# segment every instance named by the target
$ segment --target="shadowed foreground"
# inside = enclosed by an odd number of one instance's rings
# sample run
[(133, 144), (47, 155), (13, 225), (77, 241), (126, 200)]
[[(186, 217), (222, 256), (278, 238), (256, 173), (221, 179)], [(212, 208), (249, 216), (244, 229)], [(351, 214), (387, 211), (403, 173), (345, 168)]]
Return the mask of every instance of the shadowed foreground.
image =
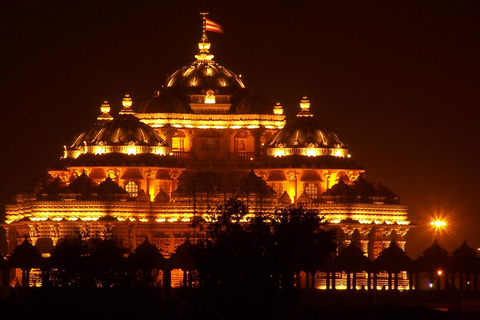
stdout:
[(480, 315), (478, 296), (474, 301), (465, 301), (461, 318), (458, 309), (458, 302), (452, 297), (442, 297), (436, 304), (434, 308), (449, 309), (449, 312), (432, 309), (429, 292), (418, 293), (414, 295), (407, 293), (379, 293), (375, 296), (366, 292), (349, 293), (345, 292), (300, 291), (284, 292), (277, 290), (230, 288), (218, 288), (214, 290), (200, 289), (172, 289), (168, 294), (162, 289), (125, 289), (37, 288), (22, 289), (18, 288), (3, 290), (0, 300), (1, 317), (14, 316), (18, 319), (43, 316), (53, 319), (69, 317), (97, 319), (101, 318), (112, 319), (118, 317), (124, 318), (129, 317), (139, 318), (145, 316), (161, 319), (309, 319), (317, 318), (338, 319), (419, 319), (478, 319)]

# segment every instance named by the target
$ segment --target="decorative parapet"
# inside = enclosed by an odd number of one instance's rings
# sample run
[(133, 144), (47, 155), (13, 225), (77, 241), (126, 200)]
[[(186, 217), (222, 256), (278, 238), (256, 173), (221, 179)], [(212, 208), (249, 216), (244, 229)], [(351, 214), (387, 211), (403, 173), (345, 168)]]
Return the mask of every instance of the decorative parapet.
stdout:
[(169, 125), (176, 128), (197, 129), (255, 129), (259, 128), (274, 129), (282, 129), (285, 124), (285, 115), (281, 114), (270, 115), (262, 114), (197, 114), (175, 113), (139, 113), (135, 115), (143, 122), (154, 128), (160, 128)]
[[(200, 198), (195, 200), (183, 198), (168, 202), (115, 201), (25, 201), (21, 203), (6, 206), (6, 224), (25, 219), (32, 221), (94, 221), (109, 216), (120, 221), (160, 222), (171, 221), (179, 221), (186, 222), (195, 215), (204, 215), (214, 210), (222, 201), (212, 199), (208, 201)], [(360, 224), (371, 225), (409, 225), (407, 214), (407, 207), (402, 205), (351, 204), (325, 204), (311, 203), (305, 208), (318, 210), (320, 214), (324, 216), (327, 221), (335, 224), (343, 221), (350, 220)], [(252, 196), (248, 201), (251, 214), (259, 211), (272, 213), (276, 208), (284, 206), (275, 200), (266, 199), (260, 200)]]

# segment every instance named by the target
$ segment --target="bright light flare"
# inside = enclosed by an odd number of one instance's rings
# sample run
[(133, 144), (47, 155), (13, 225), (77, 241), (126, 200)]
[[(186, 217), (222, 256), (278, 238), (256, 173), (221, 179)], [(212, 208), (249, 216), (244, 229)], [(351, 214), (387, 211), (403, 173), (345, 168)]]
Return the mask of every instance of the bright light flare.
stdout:
[(437, 220), (432, 220), (430, 223), (430, 225), (436, 229), (441, 229), (446, 228), (447, 224), (447, 221), (439, 219), (435, 219)]

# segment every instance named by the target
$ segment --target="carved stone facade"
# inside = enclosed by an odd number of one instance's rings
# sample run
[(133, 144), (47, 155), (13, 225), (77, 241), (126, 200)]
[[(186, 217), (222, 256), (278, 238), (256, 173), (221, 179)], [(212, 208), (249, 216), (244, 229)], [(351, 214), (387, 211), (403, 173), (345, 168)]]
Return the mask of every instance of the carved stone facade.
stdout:
[(210, 45), (204, 33), (199, 46), (200, 51), (192, 65), (180, 69), (168, 77), (164, 85), (151, 99), (136, 106), (127, 94), (117, 116), (110, 115), (110, 105), (105, 100), (97, 121), (90, 129), (80, 134), (65, 150), (64, 157), (26, 193), (19, 194), (15, 203), (6, 206), (6, 226), (10, 252), (26, 237), (46, 252), (64, 237), (80, 236), (86, 239), (94, 237), (116, 237), (131, 251), (147, 237), (166, 255), (170, 255), (184, 240), (198, 237), (198, 228), (192, 226), (192, 221), (201, 217), (208, 220), (208, 213), (229, 197), (238, 197), (246, 202), (251, 213), (268, 212), (287, 206), (298, 205), (317, 210), (329, 223), (329, 227), (338, 229), (339, 251), (354, 241), (371, 260), (394, 239), (403, 250), (409, 225), (406, 206), (400, 204), (397, 196), (384, 186), (370, 183), (364, 179), (365, 171), (351, 159), (347, 149), (337, 136), (316, 121), (307, 98), (301, 99), (298, 116), (287, 124), (282, 105), (269, 106), (264, 99), (247, 89), (240, 78), (231, 71), (217, 64), (209, 52)]

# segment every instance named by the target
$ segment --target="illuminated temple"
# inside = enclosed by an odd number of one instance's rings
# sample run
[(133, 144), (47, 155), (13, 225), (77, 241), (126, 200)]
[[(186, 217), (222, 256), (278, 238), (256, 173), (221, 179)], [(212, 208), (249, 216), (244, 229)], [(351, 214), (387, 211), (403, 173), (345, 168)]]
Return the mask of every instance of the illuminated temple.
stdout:
[(132, 251), (147, 238), (168, 257), (185, 239), (196, 239), (199, 231), (192, 222), (208, 218), (208, 212), (230, 197), (237, 197), (247, 203), (250, 213), (271, 212), (279, 208), (298, 205), (318, 210), (329, 223), (329, 228), (336, 228), (339, 251), (353, 241), (370, 259), (374, 259), (394, 238), (401, 249), (405, 248), (405, 236), (409, 228), (406, 206), (400, 204), (398, 196), (383, 185), (367, 181), (364, 170), (351, 159), (346, 146), (337, 135), (326, 128), (310, 110), (310, 102), (306, 97), (300, 99), (297, 117), (287, 120), (281, 103), (270, 105), (258, 94), (249, 90), (235, 73), (215, 62), (210, 50), (210, 44), (204, 33), (193, 63), (179, 69), (168, 77), (162, 87), (148, 101), (138, 102), (125, 95), (122, 106), (110, 106), (106, 100), (100, 105), (100, 114), (95, 122), (66, 146), (63, 157), (44, 175), (35, 180), (26, 191), (17, 195), (15, 203), (6, 206), (5, 228), (10, 252), (26, 238), (46, 254), (61, 239), (79, 234), (86, 238), (113, 236), (121, 240), (124, 246)]

